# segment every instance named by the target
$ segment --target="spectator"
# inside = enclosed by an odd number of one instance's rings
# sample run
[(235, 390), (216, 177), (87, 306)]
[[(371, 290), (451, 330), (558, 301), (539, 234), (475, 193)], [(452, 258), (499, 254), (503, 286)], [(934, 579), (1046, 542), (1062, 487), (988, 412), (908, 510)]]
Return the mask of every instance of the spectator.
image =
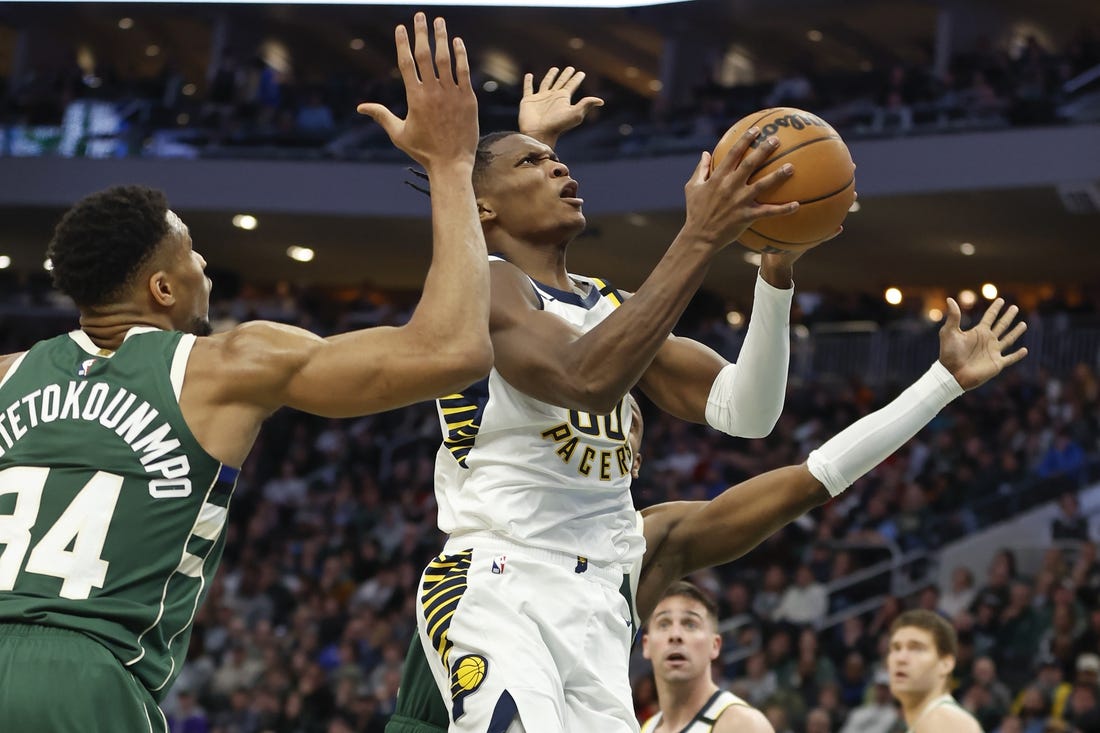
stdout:
[(798, 567), (795, 577), (795, 585), (787, 588), (774, 612), (774, 619), (778, 621), (787, 621), (795, 624), (817, 626), (823, 621), (828, 609), (828, 596), (824, 585), (816, 581), (809, 566), (804, 564)]
[(869, 699), (851, 711), (843, 728), (841, 728), (840, 733), (892, 733), (899, 720), (899, 715), (890, 693), (888, 672), (880, 670), (875, 673)]
[[(1060, 496), (1058, 502), (1058, 513), (1052, 521), (1051, 526), (1051, 541), (1074, 540), (1086, 542), (1090, 539), (1088, 519), (1080, 514), (1079, 504), (1076, 492), (1066, 491)], [(1042, 472), (1043, 468), (1041, 464), (1040, 469), (1040, 475), (1044, 475)]]
[(977, 594), (972, 573), (966, 566), (958, 566), (952, 572), (950, 585), (949, 589), (941, 591), (938, 610), (946, 616), (953, 619), (961, 612), (970, 608)]

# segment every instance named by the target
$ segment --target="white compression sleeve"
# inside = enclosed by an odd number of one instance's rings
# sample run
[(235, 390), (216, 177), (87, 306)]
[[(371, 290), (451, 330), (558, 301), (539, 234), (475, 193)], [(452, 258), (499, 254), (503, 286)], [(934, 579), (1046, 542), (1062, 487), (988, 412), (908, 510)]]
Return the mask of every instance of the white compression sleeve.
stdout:
[(769, 434), (778, 420), (784, 402), (790, 355), (789, 317), (794, 288), (779, 289), (767, 284), (758, 272), (751, 320), (736, 364), (730, 364), (723, 368), (713, 382), (708, 398), (705, 412), (707, 424), (732, 436), (759, 438)]
[(888, 405), (862, 418), (810, 453), (806, 463), (809, 470), (827, 489), (831, 497), (840, 494), (855, 481), (888, 457), (918, 432), (941, 410), (964, 391), (948, 370), (938, 360), (923, 376)]

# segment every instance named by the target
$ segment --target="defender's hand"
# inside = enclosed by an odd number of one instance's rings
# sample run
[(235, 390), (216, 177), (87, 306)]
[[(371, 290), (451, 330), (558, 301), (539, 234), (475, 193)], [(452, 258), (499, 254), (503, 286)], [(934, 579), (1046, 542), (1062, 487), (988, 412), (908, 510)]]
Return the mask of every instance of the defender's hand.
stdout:
[(524, 90), (519, 109), (519, 131), (553, 147), (561, 134), (580, 125), (590, 110), (604, 104), (602, 99), (595, 97), (585, 97), (576, 103), (572, 103), (572, 98), (586, 74), (569, 65), (559, 73), (558, 67), (552, 67), (543, 78), (536, 93), (533, 84), (533, 75), (529, 73), (524, 75)]
[[(405, 119), (399, 118), (383, 106), (375, 103), (361, 103), (356, 111), (372, 118), (381, 125), (396, 147), (405, 152), (430, 172), (433, 167), (455, 163), (473, 165), (479, 133), (476, 99), (471, 84), (468, 58), (462, 39), (456, 38), (450, 43), (443, 17), (434, 20), (435, 47), (434, 62), (429, 42), (426, 15), (418, 12), (414, 17), (415, 52), (410, 46), (407, 30), (402, 24), (394, 30), (398, 65), (405, 87), (409, 111)], [(451, 69), (451, 50), (453, 44), (455, 73)]]
[(993, 301), (978, 324), (967, 330), (960, 330), (961, 312), (956, 300), (947, 298), (947, 315), (939, 333), (940, 349), (939, 361), (950, 371), (963, 389), (972, 390), (998, 374), (1006, 367), (1023, 359), (1027, 353), (1026, 347), (1005, 355), (1005, 350), (1011, 347), (1026, 330), (1026, 323), (1021, 321), (1009, 330), (1019, 311), (1016, 305), (1010, 306), (998, 320), (997, 316), (1004, 305), (1004, 299), (998, 298)]

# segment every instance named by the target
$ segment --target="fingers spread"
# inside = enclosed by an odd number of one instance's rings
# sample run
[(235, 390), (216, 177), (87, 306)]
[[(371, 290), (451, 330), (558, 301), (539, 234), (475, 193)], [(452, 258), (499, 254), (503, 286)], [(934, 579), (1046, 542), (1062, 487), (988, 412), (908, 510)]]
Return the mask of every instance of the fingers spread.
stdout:
[(1002, 349), (1012, 346), (1027, 329), (1027, 325), (1026, 322), (1020, 322), (1007, 334), (1001, 339)]
[(564, 88), (575, 74), (576, 70), (573, 66), (566, 66), (553, 84), (552, 88), (556, 90)]
[(957, 302), (952, 297), (947, 297), (947, 313), (944, 322), (943, 329), (957, 329), (961, 322), (961, 311)]
[(559, 70), (558, 67), (551, 67), (541, 81), (539, 88), (539, 92), (545, 92), (550, 90), (557, 75)]
[(1025, 347), (1003, 357), (1003, 365), (1006, 367), (1016, 363), (1023, 359), (1027, 355), (1028, 351)]
[(741, 161), (746, 151), (759, 134), (759, 127), (752, 127), (741, 136), (731, 147), (728, 151), (725, 157), (718, 166), (718, 170), (724, 172), (735, 168)]
[(445, 21), (442, 17), (437, 17), (434, 22), (435, 42), (435, 63), (440, 81), (453, 81), (453, 77), (451, 67), (450, 46)]
[(466, 49), (463, 40), (459, 37), (453, 38), (453, 46), (458, 86), (464, 90), (472, 89), (470, 66)]
[(398, 25), (395, 30), (395, 43), (397, 55), (397, 62), (406, 90), (412, 89), (420, 83), (418, 79), (407, 30), (404, 25)]
[(1004, 300), (998, 297), (989, 305), (980, 322), (983, 325), (991, 328), (997, 315), (1004, 305)]
[(417, 13), (414, 18), (414, 49), (413, 53), (421, 81), (427, 81), (436, 78), (429, 41), (426, 16), (422, 13)]
[(574, 93), (586, 77), (585, 72), (579, 71), (572, 75), (568, 82), (562, 87), (571, 94)]
[(1015, 318), (1019, 311), (1019, 307), (1014, 304), (1008, 308), (992, 328), (992, 333), (999, 338), (1006, 330)]

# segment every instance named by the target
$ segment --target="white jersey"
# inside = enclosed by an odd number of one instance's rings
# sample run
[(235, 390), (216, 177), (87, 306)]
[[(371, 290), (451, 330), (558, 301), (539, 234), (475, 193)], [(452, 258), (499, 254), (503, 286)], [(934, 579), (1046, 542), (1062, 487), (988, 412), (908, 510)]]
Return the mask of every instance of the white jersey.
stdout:
[[(633, 565), (644, 553), (644, 540), (637, 524), (630, 489), (633, 456), (627, 440), (632, 413), (622, 400), (609, 415), (598, 415), (566, 409), (537, 400), (517, 390), (494, 368), (487, 378), (463, 391), (437, 400), (444, 439), (436, 460), (435, 482), (440, 529), (453, 537), (490, 533), (530, 547), (564, 552), (594, 563)], [(560, 317), (585, 333), (607, 318), (622, 301), (618, 291), (600, 279), (570, 275), (577, 291), (567, 292), (530, 280), (543, 309)]]
[[(735, 705), (751, 707), (747, 702), (728, 691), (718, 690), (703, 706), (688, 725), (679, 731), (666, 731), (662, 733), (711, 733), (720, 715), (728, 708)], [(662, 719), (662, 714), (658, 712), (641, 726), (641, 733), (652, 733), (656, 730)]]

